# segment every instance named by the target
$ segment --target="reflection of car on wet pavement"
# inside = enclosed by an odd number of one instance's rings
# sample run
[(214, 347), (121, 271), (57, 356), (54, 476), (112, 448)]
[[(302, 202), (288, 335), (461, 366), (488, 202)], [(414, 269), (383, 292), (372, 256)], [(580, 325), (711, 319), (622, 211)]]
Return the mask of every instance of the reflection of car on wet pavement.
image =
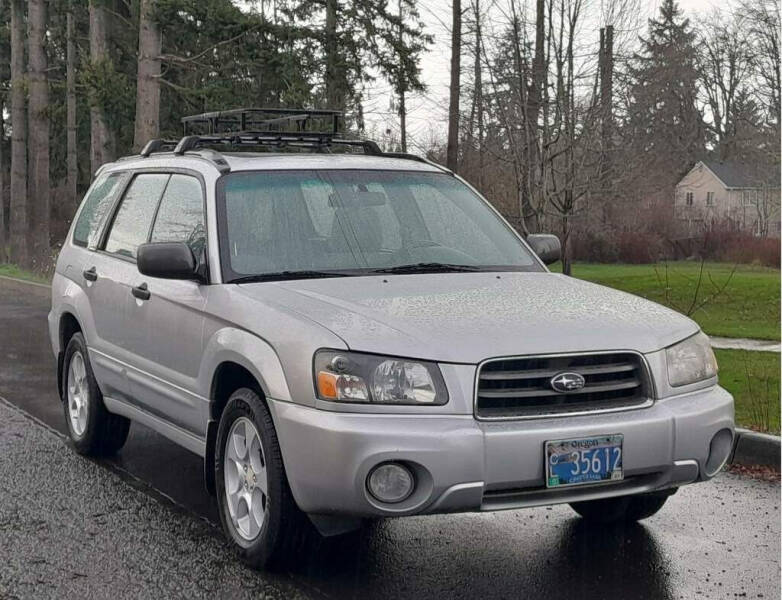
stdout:
[[(366, 518), (509, 509), (568, 502), (589, 521), (638, 520), (656, 513), (679, 486), (712, 478), (726, 462), (733, 438), (733, 402), (717, 382), (717, 368), (708, 340), (688, 318), (642, 299), (549, 272), (544, 264), (558, 259), (558, 244), (550, 235), (522, 239), (471, 187), (443, 168), (407, 155), (385, 155), (369, 142), (357, 143), (365, 154), (232, 154), (199, 149), (200, 138), (188, 137), (172, 153), (155, 141), (140, 155), (103, 166), (83, 201), (57, 263), (49, 322), (68, 430), (79, 452), (110, 455), (123, 447), (131, 420), (137, 420), (205, 459), (206, 486), (216, 495), (224, 531), (245, 560), (258, 567), (284, 555), (309, 520), (326, 536), (355, 529)], [(247, 142), (256, 146), (267, 132), (259, 131)]]

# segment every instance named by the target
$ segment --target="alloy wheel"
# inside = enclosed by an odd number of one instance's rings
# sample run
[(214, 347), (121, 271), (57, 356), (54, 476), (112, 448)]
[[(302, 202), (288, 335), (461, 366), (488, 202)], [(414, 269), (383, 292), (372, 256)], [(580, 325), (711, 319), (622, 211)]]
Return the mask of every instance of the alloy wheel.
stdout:
[(234, 530), (246, 541), (252, 541), (258, 536), (265, 521), (268, 509), (268, 482), (265, 459), (258, 430), (252, 421), (245, 417), (240, 417), (232, 425), (226, 440), (225, 459), (223, 470), (227, 505)]
[(90, 395), (84, 358), (81, 352), (77, 351), (72, 355), (68, 370), (67, 397), (71, 429), (77, 437), (81, 437), (86, 430), (88, 417)]

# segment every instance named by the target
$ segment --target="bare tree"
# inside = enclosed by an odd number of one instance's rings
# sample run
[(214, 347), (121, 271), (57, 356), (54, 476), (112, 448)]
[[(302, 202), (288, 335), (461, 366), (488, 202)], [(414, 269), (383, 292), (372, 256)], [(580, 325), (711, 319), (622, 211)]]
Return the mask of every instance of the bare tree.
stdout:
[(752, 51), (748, 37), (736, 21), (728, 21), (723, 13), (716, 9), (705, 22), (699, 46), (700, 50), (698, 61), (701, 88), (711, 115), (708, 124), (719, 146), (721, 159), (730, 158), (730, 144), (725, 142), (736, 132), (736, 101), (751, 72)]
[(160, 106), (160, 84), (161, 62), (160, 57), (162, 42), (161, 33), (158, 25), (153, 18), (154, 0), (140, 0), (139, 32), (138, 67), (134, 144), (135, 150), (140, 150), (146, 142), (159, 135)]
[(25, 38), (24, 5), (23, 0), (11, 0), (11, 125), (12, 129), (11, 142), (11, 178), (9, 227), (10, 231), (10, 259), (23, 267), (28, 265), (27, 232), (28, 228), (27, 209), (27, 125), (26, 121), (24, 43)]
[(73, 0), (69, 0), (66, 18), (66, 144), (66, 173), (67, 203), (71, 210), (75, 209), (77, 201), (78, 160), (77, 151), (76, 89), (76, 57), (75, 34), (74, 11)]
[(769, 116), (778, 127), (780, 126), (780, 68), (782, 67), (780, 55), (780, 27), (782, 21), (780, 17), (780, 6), (776, 0), (741, 0), (737, 11), (739, 16), (745, 24), (747, 39), (751, 41), (753, 50), (753, 63), (755, 74), (764, 85), (758, 87), (757, 93), (763, 100), (767, 108)]
[[(93, 173), (103, 164), (114, 159), (116, 150), (114, 133), (108, 126), (103, 97), (105, 90), (96, 90), (91, 90), (90, 107), (91, 133), (91, 165)], [(108, 16), (107, 11), (100, 0), (90, 0), (89, 7), (90, 35), (90, 51), (91, 67), (100, 69), (111, 63), (108, 45)]]
[(453, 171), (457, 170), (458, 162), (459, 118), (460, 83), (461, 39), (462, 17), (461, 0), (453, 0), (452, 9), (452, 32), (450, 75), (448, 126), (448, 136), (446, 166)]

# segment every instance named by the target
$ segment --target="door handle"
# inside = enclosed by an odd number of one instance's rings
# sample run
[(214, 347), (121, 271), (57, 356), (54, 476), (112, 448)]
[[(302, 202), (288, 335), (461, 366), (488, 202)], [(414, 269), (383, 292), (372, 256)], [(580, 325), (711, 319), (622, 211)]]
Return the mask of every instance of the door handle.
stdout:
[(138, 286), (132, 288), (131, 292), (133, 296), (141, 300), (148, 300), (150, 297), (150, 293), (148, 287), (146, 283), (143, 283)]
[(83, 271), (83, 276), (85, 280), (91, 281), (93, 282), (97, 280), (98, 276), (96, 270), (94, 266), (89, 269)]

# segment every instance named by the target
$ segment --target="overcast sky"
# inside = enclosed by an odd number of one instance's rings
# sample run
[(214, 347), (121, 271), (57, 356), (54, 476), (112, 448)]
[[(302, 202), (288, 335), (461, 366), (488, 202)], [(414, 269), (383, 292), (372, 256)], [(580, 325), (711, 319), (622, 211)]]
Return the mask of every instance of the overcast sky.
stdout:
[[(407, 100), (408, 114), (408, 151), (420, 153), (424, 151), (432, 138), (444, 140), (447, 127), (448, 84), (449, 86), (451, 2), (447, 0), (418, 0), (419, 9), (427, 30), (434, 38), (434, 42), (421, 61), (423, 80), (427, 86), (427, 93), (414, 95)], [(399, 131), (399, 118), (391, 109), (392, 94), (390, 84), (380, 80), (368, 87), (365, 96), (365, 109), (370, 137), (380, 137), (385, 130)], [(679, 0), (679, 5), (695, 25), (700, 15), (707, 13), (717, 6), (725, 7), (726, 2), (719, 0)], [(646, 18), (657, 12), (661, 0), (641, 0), (645, 10), (641, 33), (646, 31)], [(466, 52), (462, 58), (462, 74), (470, 71), (471, 59)], [(488, 20), (502, 21), (502, 14), (489, 14)], [(469, 5), (469, 0), (462, 0), (463, 8)], [(484, 5), (489, 4), (491, 0), (483, 0)], [(497, 4), (503, 4), (503, 0), (497, 0)], [(587, 7), (591, 0), (586, 0)], [(598, 35), (595, 31), (595, 42)]]

